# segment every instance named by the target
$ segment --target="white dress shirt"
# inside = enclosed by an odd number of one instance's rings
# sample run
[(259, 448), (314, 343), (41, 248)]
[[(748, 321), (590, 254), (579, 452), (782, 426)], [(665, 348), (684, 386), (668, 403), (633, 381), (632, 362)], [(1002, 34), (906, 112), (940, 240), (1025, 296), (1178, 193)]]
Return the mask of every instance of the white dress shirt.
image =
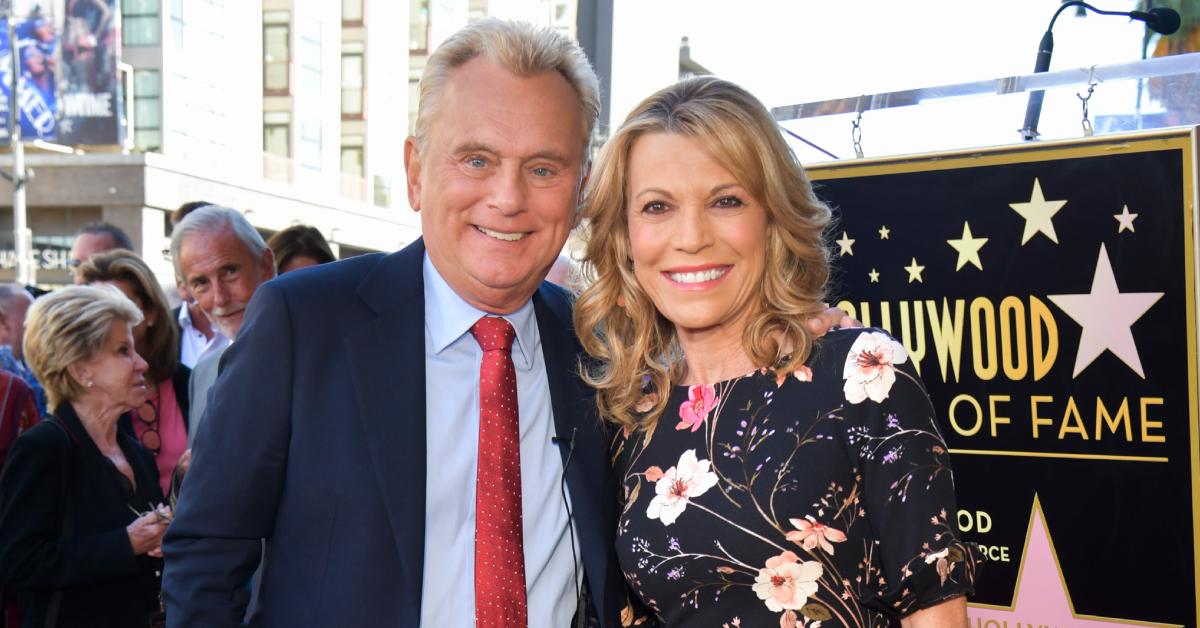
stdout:
[(182, 302), (178, 319), (181, 339), (180, 354), (180, 362), (189, 368), (193, 368), (200, 359), (227, 346), (230, 342), (219, 330), (213, 327), (213, 335), (211, 339), (205, 337), (192, 323), (187, 302)]
[[(469, 305), (448, 286), (426, 255), (424, 262), (426, 401), (426, 494), (424, 564), (420, 624), (427, 628), (474, 628), (474, 553), (476, 476), (479, 412), (479, 379), (482, 351), (469, 329), (485, 313)], [(547, 376), (533, 303), (529, 302), (506, 318), (517, 331), (512, 356), (517, 376), (525, 569), (529, 628), (568, 626), (576, 610), (576, 574), (566, 508), (560, 493), (563, 463), (559, 447), (550, 440), (555, 434)]]

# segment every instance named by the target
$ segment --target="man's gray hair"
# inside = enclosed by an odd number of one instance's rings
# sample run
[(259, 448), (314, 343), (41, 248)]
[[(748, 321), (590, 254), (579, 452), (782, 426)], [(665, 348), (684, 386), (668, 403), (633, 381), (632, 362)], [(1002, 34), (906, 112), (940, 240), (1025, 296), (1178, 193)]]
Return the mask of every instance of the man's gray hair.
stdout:
[(174, 227), (170, 245), (170, 251), (176, 274), (180, 279), (185, 277), (181, 263), (180, 252), (183, 243), (190, 235), (213, 233), (227, 228), (237, 237), (256, 260), (261, 258), (267, 247), (261, 235), (248, 221), (240, 211), (229, 207), (209, 205), (193, 211)]
[(32, 296), (21, 284), (14, 282), (0, 282), (0, 312), (7, 312), (7, 311), (15, 299), (19, 298), (23, 300), (32, 301)]
[(451, 72), (476, 57), (483, 56), (521, 77), (529, 77), (552, 71), (560, 73), (577, 93), (584, 126), (582, 139), (588, 143), (600, 111), (599, 82), (583, 51), (575, 41), (552, 29), (523, 22), (486, 18), (464, 27), (445, 40), (429, 57), (419, 84), (419, 103), (414, 135), (420, 147), (424, 146), (431, 119), (436, 114), (437, 102)]

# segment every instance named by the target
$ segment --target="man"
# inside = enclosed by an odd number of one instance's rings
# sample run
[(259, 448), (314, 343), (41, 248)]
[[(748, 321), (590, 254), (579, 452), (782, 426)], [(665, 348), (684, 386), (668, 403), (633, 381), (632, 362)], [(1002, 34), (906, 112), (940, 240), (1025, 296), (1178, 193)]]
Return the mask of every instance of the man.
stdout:
[[(212, 325), (190, 293), (182, 277), (176, 275), (176, 285), (182, 304), (172, 312), (180, 328), (180, 362), (190, 368), (194, 368), (201, 358), (224, 349), (230, 341)], [(187, 215), (198, 209), (213, 204), (203, 200), (184, 203), (171, 214), (172, 227), (177, 226)]]
[[(224, 338), (234, 339), (241, 328), (246, 307), (257, 288), (275, 275), (273, 255), (257, 231), (240, 212), (231, 208), (209, 205), (190, 213), (174, 228), (170, 248), (177, 275), (203, 315)], [(216, 378), (220, 357), (226, 349), (222, 345), (195, 364), (190, 385), (189, 440), (194, 440), (197, 428), (204, 418), (210, 389)]]
[(618, 505), (604, 437), (585, 386), (575, 377), (577, 351), (566, 292), (542, 281), (564, 245), (586, 175), (587, 142), (598, 112), (598, 83), (579, 47), (555, 32), (491, 19), (474, 23), (454, 34), (430, 57), (422, 80), (416, 134), (404, 144), (409, 202), (421, 214), (423, 239), (394, 254), (362, 256), (286, 275), (259, 288), (243, 329), (228, 353), (165, 544), (164, 597), (171, 626), (233, 626), (249, 598), (245, 583), (259, 558), (259, 538), (268, 538), (270, 556), (261, 582), (261, 626), (564, 626), (589, 616), (606, 628), (618, 626), (627, 595), (613, 548)]
[[(614, 627), (626, 597), (614, 553), (615, 491), (598, 422), (588, 414), (587, 393), (572, 374), (576, 352), (565, 293), (540, 283), (566, 241), (584, 179), (587, 140), (598, 109), (597, 82), (578, 46), (551, 32), (490, 20), (464, 28), (431, 57), (423, 84), (417, 136), (406, 143), (410, 203), (421, 212), (424, 240), (390, 256), (365, 256), (288, 275), (262, 286), (255, 298), (243, 333), (228, 351), (195, 452), (165, 552), (164, 594), (172, 626), (229, 626), (240, 616), (249, 595), (245, 584), (259, 557), (259, 538), (269, 538), (270, 554), (262, 580), (260, 620), (263, 626), (472, 626), (477, 610), (524, 607), (531, 625), (567, 626), (578, 608), (576, 584), (584, 579), (593, 602), (581, 610)], [(516, 330), (511, 350), (520, 414), (519, 479), (508, 477), (475, 487), (480, 408), (477, 394), (483, 350), (468, 330), (484, 312), (504, 316)], [(475, 552), (477, 492), (483, 502), (501, 492), (511, 507), (515, 482), (524, 526), (490, 548), (524, 546), (519, 600), (495, 581), (480, 584), (470, 575), (506, 575), (509, 570), (487, 570)], [(502, 58), (504, 48), (539, 49), (541, 65), (515, 73)], [(564, 477), (580, 549), (575, 557), (566, 506), (559, 493)]]
[(78, 270), (80, 265), (95, 255), (109, 250), (118, 249), (134, 250), (132, 241), (124, 231), (115, 225), (105, 222), (94, 222), (86, 225), (80, 229), (70, 250), (68, 260), (68, 264), (72, 270), (76, 285), (82, 283)]
[(38, 416), (44, 416), (48, 414), (44, 389), (24, 361), (23, 356), (23, 347), (24, 325), (27, 311), (33, 299), (30, 293), (18, 283), (0, 283), (0, 369), (14, 374), (21, 378), (32, 392)]

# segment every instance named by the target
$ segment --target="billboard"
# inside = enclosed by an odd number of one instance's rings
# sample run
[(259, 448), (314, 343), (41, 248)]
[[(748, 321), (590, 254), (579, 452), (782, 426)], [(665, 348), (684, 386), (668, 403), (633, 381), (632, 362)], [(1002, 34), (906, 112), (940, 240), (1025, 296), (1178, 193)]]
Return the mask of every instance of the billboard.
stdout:
[(934, 403), (955, 467), (959, 529), (988, 556), (969, 613), (971, 627), (1036, 626), (1196, 626), (1200, 616), (1197, 594), (1200, 466), (1197, 450), (1196, 139), (1192, 128), (1151, 133), (811, 167), (818, 195), (833, 206), (840, 220), (832, 235), (840, 305), (866, 324), (887, 328), (906, 345)]
[[(120, 49), (117, 0), (71, 0), (33, 1), (15, 4), (18, 15), (14, 26), (20, 67), (17, 104), (23, 139), (40, 139), (68, 145), (120, 145), (124, 139), (121, 83), (117, 66)], [(0, 114), (3, 118), (0, 139), (6, 139), (9, 89), (12, 84), (12, 66), (6, 20), (0, 20), (0, 89), (3, 93)]]

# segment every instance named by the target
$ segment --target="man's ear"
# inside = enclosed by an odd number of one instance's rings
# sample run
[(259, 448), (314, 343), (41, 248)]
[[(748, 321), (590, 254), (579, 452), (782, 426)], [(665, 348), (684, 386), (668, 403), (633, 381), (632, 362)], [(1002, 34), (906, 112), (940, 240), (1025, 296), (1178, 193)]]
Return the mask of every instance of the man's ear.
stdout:
[(410, 136), (405, 140), (404, 151), (404, 161), (406, 172), (407, 197), (410, 207), (415, 211), (421, 211), (420, 198), (421, 185), (420, 181), (421, 167), (421, 158), (417, 138)]
[(265, 247), (261, 261), (262, 266), (261, 271), (266, 279), (270, 279), (276, 277), (276, 268), (273, 250), (269, 247)]

